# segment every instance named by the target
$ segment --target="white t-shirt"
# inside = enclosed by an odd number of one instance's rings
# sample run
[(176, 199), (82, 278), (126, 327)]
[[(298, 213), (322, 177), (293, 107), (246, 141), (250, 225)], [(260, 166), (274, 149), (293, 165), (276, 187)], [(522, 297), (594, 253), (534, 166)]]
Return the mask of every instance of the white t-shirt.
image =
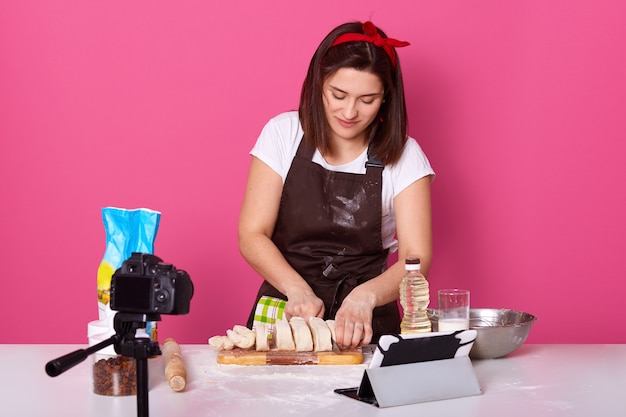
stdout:
[[(404, 148), (400, 159), (396, 164), (387, 166), (383, 169), (382, 206), (382, 234), (383, 246), (393, 252), (397, 251), (397, 241), (395, 237), (396, 224), (395, 220), (393, 200), (399, 193), (414, 182), (425, 176), (435, 175), (426, 156), (418, 144), (413, 138), (409, 138)], [(284, 182), (303, 135), (297, 111), (291, 111), (279, 115), (273, 118), (266, 124), (250, 154), (258, 158), (279, 174)], [(366, 173), (367, 150), (354, 160), (346, 164), (337, 166), (329, 165), (317, 149), (313, 156), (312, 161), (329, 170), (349, 173), (362, 174)]]

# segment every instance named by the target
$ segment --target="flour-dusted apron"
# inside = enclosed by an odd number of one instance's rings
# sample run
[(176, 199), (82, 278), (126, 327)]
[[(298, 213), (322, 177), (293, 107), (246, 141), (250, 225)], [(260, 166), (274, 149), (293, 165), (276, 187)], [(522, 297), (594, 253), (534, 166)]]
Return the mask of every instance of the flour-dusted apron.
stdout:
[[(382, 164), (372, 160), (367, 161), (365, 174), (353, 174), (327, 170), (312, 161), (314, 151), (302, 139), (284, 184), (277, 221), (272, 239), (287, 261), (307, 282), (325, 305), (325, 319), (333, 318), (345, 297), (358, 285), (381, 274), (387, 267), (388, 251), (382, 246)], [(400, 333), (400, 317), (396, 301), (374, 308), (372, 322), (375, 343), (382, 334)], [(288, 299), (265, 280), (258, 291), (257, 300), (263, 295)], [(248, 327), (252, 327), (254, 308), (248, 321)]]

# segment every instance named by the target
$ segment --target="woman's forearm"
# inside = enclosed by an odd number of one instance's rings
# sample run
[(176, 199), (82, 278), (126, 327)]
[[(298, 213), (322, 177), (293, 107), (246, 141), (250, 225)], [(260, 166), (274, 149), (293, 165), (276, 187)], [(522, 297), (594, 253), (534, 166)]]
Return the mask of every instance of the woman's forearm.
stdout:
[(294, 291), (311, 290), (305, 280), (291, 267), (282, 254), (271, 240), (266, 235), (260, 234), (250, 234), (252, 235), (240, 237), (239, 244), (239, 248), (242, 255), (251, 267), (273, 286), (279, 291), (287, 296)]
[[(360, 285), (359, 291), (367, 292), (374, 301), (375, 307), (381, 306), (397, 300), (399, 296), (400, 283), (406, 272), (405, 267), (405, 262), (404, 258), (400, 258), (384, 272), (380, 275)], [(426, 278), (430, 265), (430, 255), (425, 255), (421, 256), (417, 255), (407, 255), (409, 256), (420, 257), (422, 267), (421, 268), (422, 273)]]

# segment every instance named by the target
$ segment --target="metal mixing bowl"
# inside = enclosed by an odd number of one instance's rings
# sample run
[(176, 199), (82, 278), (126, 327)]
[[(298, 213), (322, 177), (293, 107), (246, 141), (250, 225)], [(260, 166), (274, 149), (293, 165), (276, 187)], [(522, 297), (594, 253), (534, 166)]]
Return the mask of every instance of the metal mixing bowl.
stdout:
[[(524, 312), (506, 309), (479, 308), (470, 310), (470, 328), (477, 330), (477, 337), (469, 357), (476, 359), (489, 359), (502, 357), (511, 353), (524, 343), (527, 338), (533, 323), (538, 319), (534, 316)], [(429, 309), (428, 313), (431, 320), (433, 331), (438, 331), (438, 319), (437, 310)]]

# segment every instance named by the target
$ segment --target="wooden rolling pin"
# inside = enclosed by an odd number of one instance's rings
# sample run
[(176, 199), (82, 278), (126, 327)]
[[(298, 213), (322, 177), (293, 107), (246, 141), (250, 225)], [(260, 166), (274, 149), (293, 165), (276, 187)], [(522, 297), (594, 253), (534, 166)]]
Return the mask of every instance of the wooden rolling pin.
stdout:
[(167, 338), (163, 343), (161, 351), (163, 356), (163, 360), (165, 368), (165, 377), (168, 383), (173, 390), (178, 392), (183, 390), (186, 385), (187, 375), (183, 360), (181, 349), (175, 340), (171, 338)]

